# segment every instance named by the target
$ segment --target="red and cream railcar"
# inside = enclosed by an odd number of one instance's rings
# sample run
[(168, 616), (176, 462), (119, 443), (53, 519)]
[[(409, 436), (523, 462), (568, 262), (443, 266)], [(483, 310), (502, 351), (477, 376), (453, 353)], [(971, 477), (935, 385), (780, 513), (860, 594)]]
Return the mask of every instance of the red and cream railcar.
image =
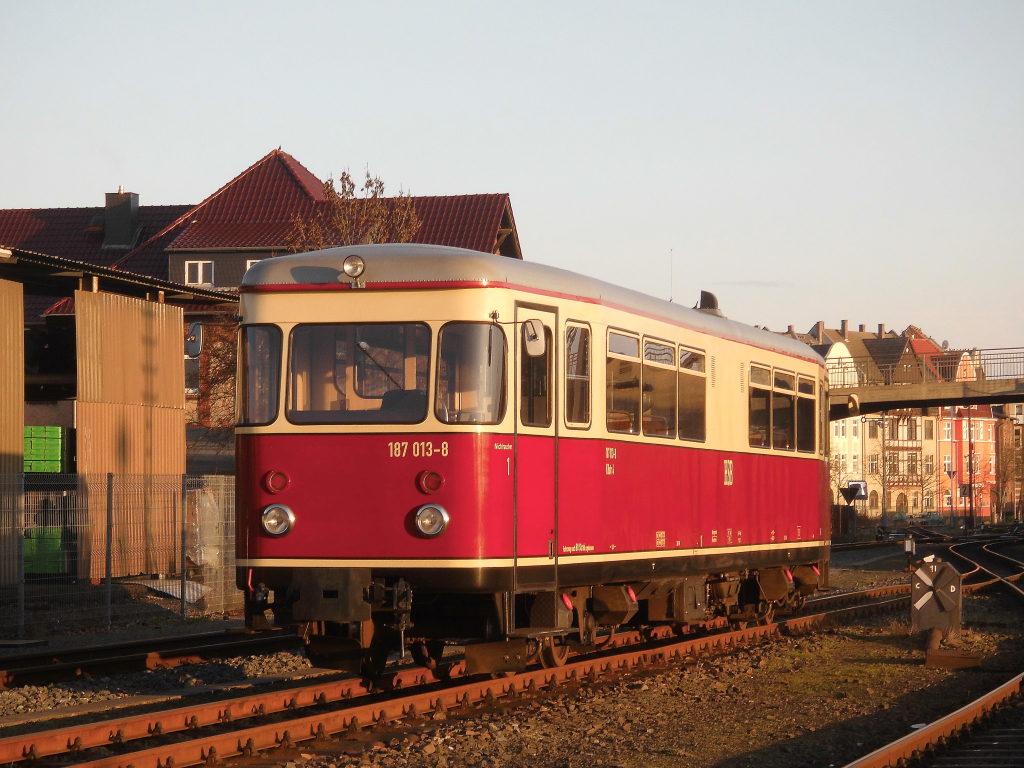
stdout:
[(700, 622), (717, 615), (737, 621), (764, 618), (776, 606), (797, 604), (826, 578), (829, 540), (826, 432), (827, 382), (822, 360), (802, 343), (725, 319), (707, 294), (704, 309), (689, 309), (558, 269), (470, 251), (419, 245), (377, 245), (334, 249), (266, 260), (249, 269), (242, 284), (237, 445), (237, 562), (251, 625), (263, 620), (269, 607), (277, 621), (303, 623), (346, 647), (379, 649), (412, 643), (424, 657), (445, 637), (483, 643), (467, 646), (478, 669), (514, 668), (539, 647), (546, 662), (557, 664), (566, 646), (593, 644), (598, 626)]

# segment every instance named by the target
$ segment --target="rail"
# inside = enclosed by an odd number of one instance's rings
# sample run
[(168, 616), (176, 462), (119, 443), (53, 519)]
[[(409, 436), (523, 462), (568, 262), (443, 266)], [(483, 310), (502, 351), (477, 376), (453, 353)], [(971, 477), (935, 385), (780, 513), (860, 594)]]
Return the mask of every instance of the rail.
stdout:
[[(258, 693), (246, 691), (236, 697), (213, 701), (204, 700), (184, 707), (107, 718), (102, 721), (0, 738), (0, 764), (38, 765), (39, 761), (71, 757), (79, 768), (163, 768), (215, 763), (219, 760), (239, 755), (255, 757), (259, 751), (291, 746), (300, 741), (321, 741), (331, 735), (402, 720), (414, 722), (421, 717), (503, 700), (511, 703), (525, 694), (590, 683), (671, 661), (730, 652), (740, 647), (774, 640), (787, 634), (804, 632), (834, 622), (908, 607), (908, 585), (837, 595), (814, 607), (826, 610), (769, 624), (698, 637), (674, 636), (669, 628), (663, 626), (645, 634), (628, 631), (610, 638), (613, 650), (570, 658), (566, 665), (551, 669), (532, 667), (512, 677), (493, 679), (465, 675), (465, 664), (458, 660), (448, 669), (405, 668), (373, 681), (358, 678), (313, 680), (300, 686)], [(158, 735), (178, 739), (170, 744), (151, 738)], [(849, 600), (856, 604), (835, 607), (837, 600)]]
[(1010, 380), (1024, 378), (1024, 348), (999, 348), (995, 349), (948, 350), (937, 353), (902, 354), (898, 360), (886, 362), (872, 356), (844, 358), (826, 361), (830, 384), (834, 388), (850, 388), (872, 386), (962, 382), (997, 380)]

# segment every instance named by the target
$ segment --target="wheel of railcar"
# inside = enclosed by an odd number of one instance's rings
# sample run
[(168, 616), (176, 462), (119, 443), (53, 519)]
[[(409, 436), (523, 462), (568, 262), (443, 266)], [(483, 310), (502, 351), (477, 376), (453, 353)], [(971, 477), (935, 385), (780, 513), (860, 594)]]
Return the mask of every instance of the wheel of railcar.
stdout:
[(569, 649), (562, 637), (551, 637), (543, 639), (540, 649), (540, 657), (541, 663), (544, 668), (554, 668), (563, 666), (567, 661), (569, 653)]

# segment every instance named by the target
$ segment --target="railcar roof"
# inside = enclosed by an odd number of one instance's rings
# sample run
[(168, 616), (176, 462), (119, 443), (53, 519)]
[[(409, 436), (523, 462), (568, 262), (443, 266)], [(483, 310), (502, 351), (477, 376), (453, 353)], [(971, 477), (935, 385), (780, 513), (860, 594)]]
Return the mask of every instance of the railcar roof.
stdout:
[(417, 244), (381, 244), (343, 247), (265, 259), (252, 266), (244, 276), (241, 289), (270, 285), (333, 285), (354, 283), (342, 270), (345, 257), (358, 253), (367, 264), (361, 278), (369, 285), (380, 283), (423, 283), (474, 282), (503, 283), (546, 292), (580, 297), (662, 318), (689, 328), (825, 364), (823, 359), (804, 343), (732, 320), (655, 298), (645, 294), (555, 267), (465, 249)]

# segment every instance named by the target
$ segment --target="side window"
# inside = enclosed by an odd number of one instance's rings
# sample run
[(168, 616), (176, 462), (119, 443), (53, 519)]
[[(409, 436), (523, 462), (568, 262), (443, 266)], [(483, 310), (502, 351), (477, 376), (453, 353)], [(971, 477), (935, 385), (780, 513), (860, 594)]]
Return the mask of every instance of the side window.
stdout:
[(608, 431), (627, 434), (639, 434), (641, 409), (641, 371), (639, 338), (611, 331), (608, 334), (608, 351), (606, 361), (606, 423)]
[(793, 450), (795, 446), (795, 424), (796, 420), (795, 395), (796, 383), (794, 374), (775, 370), (773, 378), (774, 390), (772, 396), (772, 448), (782, 450)]
[(706, 441), (706, 382), (705, 357), (704, 352), (686, 349), (681, 347), (679, 351), (678, 395), (678, 434), (681, 439), (699, 441)]
[(750, 446), (766, 448), (770, 447), (769, 432), (770, 428), (771, 378), (771, 369), (751, 364), (750, 371), (748, 436)]
[(520, 337), (521, 380), (520, 385), (520, 419), (523, 426), (546, 427), (551, 426), (552, 414), (551, 364), (553, 357), (552, 346), (552, 335), (550, 329), (545, 326), (545, 353), (533, 358), (526, 353), (526, 326), (521, 329)]
[(568, 425), (579, 427), (589, 426), (591, 416), (590, 329), (586, 327), (569, 325), (566, 329), (566, 362), (565, 366), (566, 384), (566, 401), (565, 420)]
[(815, 379), (799, 376), (797, 407), (797, 447), (798, 451), (813, 453), (815, 450), (816, 410), (814, 397), (815, 393)]
[(676, 433), (676, 381), (675, 346), (644, 339), (644, 360), (642, 372), (642, 414), (643, 433), (648, 436), (674, 438)]

